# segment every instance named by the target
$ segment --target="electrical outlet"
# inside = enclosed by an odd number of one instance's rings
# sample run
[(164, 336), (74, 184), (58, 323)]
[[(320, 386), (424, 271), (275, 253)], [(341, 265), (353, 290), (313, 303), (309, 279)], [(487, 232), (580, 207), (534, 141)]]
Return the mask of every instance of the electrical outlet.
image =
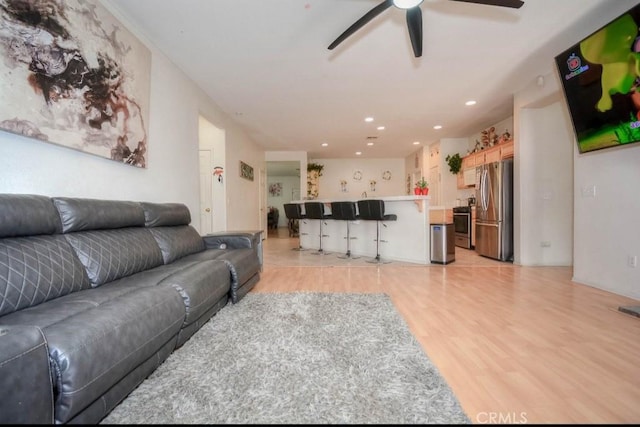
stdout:
[(549, 241), (541, 241), (540, 244), (541, 247), (549, 247), (551, 246), (551, 242)]
[(629, 267), (633, 268), (637, 267), (637, 256), (635, 255), (628, 255), (628, 260), (627, 262)]
[(596, 195), (596, 189), (595, 185), (592, 185), (588, 186), (582, 187), (582, 197), (585, 198), (594, 198)]

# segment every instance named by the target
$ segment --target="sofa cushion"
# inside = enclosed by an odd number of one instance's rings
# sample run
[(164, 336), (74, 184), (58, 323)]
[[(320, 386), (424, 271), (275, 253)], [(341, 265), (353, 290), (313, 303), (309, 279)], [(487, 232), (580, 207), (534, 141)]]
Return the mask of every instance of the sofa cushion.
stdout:
[(38, 195), (4, 194), (0, 194), (0, 237), (7, 237), (28, 236), (46, 234), (53, 234), (60, 231), (61, 226), (58, 214), (50, 198)]
[(148, 227), (174, 226), (181, 225), (188, 225), (191, 221), (190, 211), (186, 205), (179, 203), (158, 203), (140, 202), (141, 205), (144, 211), (145, 217), (145, 226)]
[(168, 264), (187, 255), (203, 251), (205, 247), (203, 240), (196, 230), (192, 227), (187, 225), (177, 226), (157, 227), (149, 229), (161, 250), (163, 258), (165, 264)]
[(32, 237), (8, 238), (0, 239), (0, 316), (84, 289), (90, 288), (90, 282), (81, 263), (63, 235), (44, 235)]
[(86, 199), (74, 198), (56, 197), (52, 199), (58, 212), (62, 225), (62, 231), (66, 233), (89, 230), (113, 229), (139, 226), (143, 227), (145, 222), (144, 211), (138, 202)]
[(86, 270), (93, 287), (161, 265), (163, 261), (162, 254), (155, 240), (147, 228), (124, 228), (113, 230), (90, 231), (71, 233), (64, 235), (75, 251)]

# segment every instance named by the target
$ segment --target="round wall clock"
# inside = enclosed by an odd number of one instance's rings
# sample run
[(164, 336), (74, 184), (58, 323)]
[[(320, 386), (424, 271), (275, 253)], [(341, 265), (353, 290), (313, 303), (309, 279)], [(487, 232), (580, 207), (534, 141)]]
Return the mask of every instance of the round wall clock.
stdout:
[(385, 170), (382, 174), (382, 179), (387, 181), (391, 179), (391, 172), (389, 170)]

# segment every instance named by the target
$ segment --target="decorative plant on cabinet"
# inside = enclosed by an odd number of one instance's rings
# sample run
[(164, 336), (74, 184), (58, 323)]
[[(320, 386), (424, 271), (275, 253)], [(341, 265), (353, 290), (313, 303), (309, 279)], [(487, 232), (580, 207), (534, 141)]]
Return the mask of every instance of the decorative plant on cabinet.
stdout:
[(307, 194), (308, 198), (313, 199), (317, 198), (319, 193), (319, 179), (322, 175), (322, 171), (324, 167), (324, 165), (316, 163), (307, 163)]
[(414, 194), (417, 195), (428, 195), (428, 190), (429, 190), (427, 181), (426, 181), (423, 176), (420, 180), (416, 182), (416, 186), (414, 190)]

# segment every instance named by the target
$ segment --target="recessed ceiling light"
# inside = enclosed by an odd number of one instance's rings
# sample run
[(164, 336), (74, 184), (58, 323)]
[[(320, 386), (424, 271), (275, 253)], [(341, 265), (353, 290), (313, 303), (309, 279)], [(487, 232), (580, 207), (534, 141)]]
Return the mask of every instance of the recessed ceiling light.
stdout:
[(328, 143), (325, 142), (325, 143), (320, 144), (324, 147), (328, 146)]
[(354, 153), (357, 155), (361, 155), (363, 153), (359, 151), (358, 151)]
[(437, 130), (442, 129), (442, 126), (440, 125), (435, 125), (433, 128)]
[(415, 141), (414, 143), (413, 141), (413, 145), (418, 145), (421, 143), (419, 141)]
[(368, 142), (367, 144), (368, 146), (372, 146), (375, 144), (372, 142)]
[(372, 117), (366, 117), (365, 120), (365, 122), (373, 122), (374, 120), (374, 118)]
[(384, 126), (381, 126), (377, 127), (377, 130), (383, 130), (386, 128)]
[(471, 106), (476, 104), (476, 101), (474, 100), (470, 100), (464, 103), (466, 104), (464, 105)]

